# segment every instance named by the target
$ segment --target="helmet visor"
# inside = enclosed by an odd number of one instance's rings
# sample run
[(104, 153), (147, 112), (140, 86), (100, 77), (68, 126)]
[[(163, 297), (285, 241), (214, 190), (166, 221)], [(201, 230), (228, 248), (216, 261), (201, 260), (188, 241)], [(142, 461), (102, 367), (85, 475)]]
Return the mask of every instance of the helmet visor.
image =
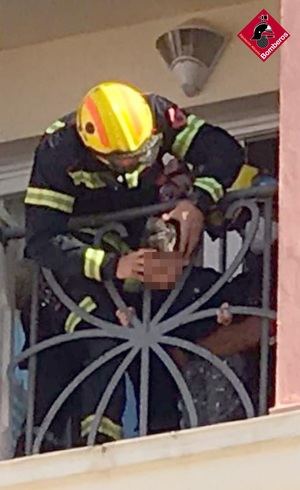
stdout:
[(111, 168), (119, 173), (125, 173), (132, 172), (137, 169), (140, 165), (149, 166), (153, 164), (157, 158), (162, 141), (162, 134), (157, 134), (159, 135), (154, 135), (145, 142), (143, 146), (134, 152), (115, 152), (108, 155), (98, 154), (96, 155), (98, 159), (111, 167)]

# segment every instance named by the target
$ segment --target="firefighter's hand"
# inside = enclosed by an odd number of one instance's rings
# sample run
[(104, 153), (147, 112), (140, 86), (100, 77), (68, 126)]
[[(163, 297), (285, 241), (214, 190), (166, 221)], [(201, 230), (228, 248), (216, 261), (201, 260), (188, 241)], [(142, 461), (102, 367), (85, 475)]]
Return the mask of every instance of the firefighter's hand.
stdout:
[(117, 265), (116, 275), (118, 279), (124, 280), (125, 279), (132, 278), (137, 279), (143, 282), (144, 278), (145, 270), (145, 252), (149, 254), (149, 251), (155, 251), (151, 249), (139, 249), (138, 251), (132, 252), (120, 258)]
[(204, 225), (204, 215), (193, 203), (188, 200), (181, 200), (171, 212), (166, 213), (162, 216), (165, 221), (176, 220), (180, 223), (180, 238), (179, 251), (184, 254), (184, 259), (189, 259), (192, 253), (195, 249), (199, 241)]

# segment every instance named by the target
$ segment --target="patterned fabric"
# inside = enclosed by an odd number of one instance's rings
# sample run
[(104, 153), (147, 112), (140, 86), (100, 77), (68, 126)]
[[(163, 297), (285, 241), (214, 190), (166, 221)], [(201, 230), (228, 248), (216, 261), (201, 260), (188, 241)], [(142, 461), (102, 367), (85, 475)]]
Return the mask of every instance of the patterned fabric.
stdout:
[[(191, 393), (194, 402), (198, 417), (198, 426), (203, 426), (215, 424), (228, 421), (239, 420), (245, 418), (245, 412), (238, 395), (231, 384), (223, 374), (206, 360), (193, 356), (191, 360), (186, 366), (183, 374)], [(222, 359), (228, 364), (243, 383), (246, 388), (251, 391), (251, 385), (256, 382), (256, 387), (258, 382), (257, 373), (258, 365), (246, 354), (237, 354)], [(181, 399), (179, 403), (179, 408), (182, 414), (181, 423), (181, 428), (189, 428), (189, 417), (186, 409)]]

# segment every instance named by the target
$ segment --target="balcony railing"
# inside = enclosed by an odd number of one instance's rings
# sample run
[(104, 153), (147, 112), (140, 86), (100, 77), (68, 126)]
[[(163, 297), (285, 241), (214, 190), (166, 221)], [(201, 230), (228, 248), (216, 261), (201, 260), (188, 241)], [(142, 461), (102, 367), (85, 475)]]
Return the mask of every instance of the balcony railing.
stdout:
[[(14, 319), (14, 271), (15, 266), (14, 247), (15, 241), (24, 237), (24, 229), (8, 226), (1, 228), (0, 244), (1, 274), (0, 318), (2, 319), (1, 368), (2, 373), (0, 407), (2, 434), (2, 457), (12, 457), (13, 414), (17, 396), (15, 374), (16, 366), (28, 360), (28, 377), (25, 431), (25, 454), (38, 453), (51, 424), (71, 395), (95, 371), (101, 372), (101, 367), (117, 358), (121, 359), (109, 381), (98, 403), (87, 440), (88, 445), (94, 445), (98, 427), (114, 391), (134, 360), (139, 357), (139, 435), (148, 434), (149, 410), (149, 377), (151, 373), (150, 356), (157, 356), (176, 384), (182, 407), (183, 418), (190, 427), (199, 426), (199, 410), (195, 405), (195, 397), (188, 378), (181, 371), (169, 352), (170, 347), (179, 349), (204, 362), (204, 366), (211, 365), (219, 377), (226, 380), (227, 386), (235, 393), (245, 418), (265, 414), (268, 409), (268, 389), (271, 381), (269, 376), (270, 322), (275, 320), (275, 312), (271, 307), (270, 297), (273, 271), (271, 266), (273, 213), (273, 203), (277, 188), (268, 185), (229, 193), (219, 206), (225, 218), (218, 231), (219, 265), (222, 273), (216, 282), (201, 296), (180, 311), (170, 316), (169, 311), (187, 282), (193, 265), (186, 267), (181, 278), (153, 316), (151, 310), (152, 292), (145, 288), (141, 295), (142, 315), (133, 317), (131, 328), (122, 327), (117, 323), (109, 322), (80, 308), (66, 292), (50, 270), (40, 269), (37, 263), (33, 265), (33, 283), (31, 296), (30, 347), (16, 356), (13, 355)], [(262, 273), (260, 280), (260, 305), (254, 306), (238, 305), (231, 307), (231, 314), (261, 317), (261, 328), (259, 366), (259, 382), (257, 388), (257, 401), (253, 400), (239, 375), (238, 371), (222, 358), (215, 355), (206, 348), (171, 334), (179, 327), (216, 316), (216, 308), (205, 309), (206, 303), (232, 279), (238, 269), (244, 269), (262, 217), (264, 226), (263, 249), (261, 253)], [(38, 428), (34, 427), (35, 393), (35, 384), (38, 355), (52, 347), (88, 338), (93, 339), (107, 338), (118, 340), (118, 344), (101, 355), (82, 370), (60, 393), (50, 407)], [(41, 275), (53, 293), (65, 307), (90, 325), (88, 329), (56, 335), (38, 342), (40, 292), (39, 287)], [(150, 216), (171, 208), (175, 203), (133, 209), (102, 215), (70, 220), (70, 231), (89, 227), (97, 230), (96, 241), (104, 226), (116, 226), (122, 233), (122, 223), (143, 216)], [(239, 233), (242, 238), (242, 246), (232, 261), (227, 267), (227, 239), (233, 220), (241, 210), (248, 215), (239, 227)], [(112, 280), (104, 284), (116, 308), (122, 309), (128, 307)], [(202, 244), (194, 259), (199, 264), (204, 253)], [(71, 435), (64, 446), (72, 447)]]

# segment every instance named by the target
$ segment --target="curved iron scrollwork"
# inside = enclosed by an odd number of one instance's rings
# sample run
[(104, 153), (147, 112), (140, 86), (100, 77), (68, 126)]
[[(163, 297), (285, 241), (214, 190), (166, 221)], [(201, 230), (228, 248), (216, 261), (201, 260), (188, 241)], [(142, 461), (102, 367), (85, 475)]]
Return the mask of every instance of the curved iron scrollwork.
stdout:
[[(179, 312), (170, 317), (165, 317), (186, 283), (193, 266), (192, 263), (186, 268), (180, 280), (153, 317), (151, 319), (151, 290), (144, 289), (143, 296), (142, 319), (134, 315), (131, 328), (121, 328), (118, 324), (107, 321), (88, 313), (77, 305), (66, 293), (49, 270), (43, 270), (43, 275), (52, 291), (66, 308), (80, 317), (92, 327), (83, 331), (60, 335), (33, 345), (13, 360), (9, 371), (11, 376), (15, 366), (25, 359), (32, 358), (49, 347), (84, 338), (99, 338), (103, 337), (119, 339), (122, 343), (101, 355), (75, 377), (64, 389), (53, 403), (40, 426), (32, 448), (33, 453), (39, 452), (44, 437), (59, 410), (73, 392), (88, 376), (122, 353), (122, 359), (108, 383), (99, 401), (88, 438), (87, 444), (92, 446), (95, 442), (98, 426), (116, 387), (135, 358), (140, 354), (140, 394), (139, 427), (140, 435), (147, 435), (149, 394), (149, 365), (150, 353), (155, 354), (164, 365), (175, 382), (188, 414), (190, 426), (196, 428), (198, 421), (197, 412), (187, 383), (182, 373), (163, 346), (170, 346), (179, 348), (209, 362), (227, 379), (238, 396), (247, 418), (255, 415), (253, 404), (243, 384), (234, 371), (222, 360), (204, 348), (189, 341), (169, 335), (178, 327), (189, 323), (216, 315), (216, 309), (203, 309), (204, 305), (225, 285), (242, 263), (255, 236), (259, 221), (260, 214), (257, 202), (252, 198), (232, 202), (226, 212), (226, 217), (231, 218), (238, 209), (246, 208), (251, 216), (246, 235), (239, 251), (229, 267), (221, 276), (205, 293)], [(260, 308), (241, 306), (232, 307), (231, 311), (235, 314), (260, 316), (268, 320), (275, 318), (275, 313), (269, 309), (269, 304), (265, 302)], [(129, 308), (111, 280), (104, 285), (117, 308)], [(96, 233), (96, 240), (100, 239), (103, 232), (107, 230), (107, 226)], [(124, 228), (118, 223), (118, 229), (124, 237)], [(271, 215), (267, 218), (271, 220)]]

